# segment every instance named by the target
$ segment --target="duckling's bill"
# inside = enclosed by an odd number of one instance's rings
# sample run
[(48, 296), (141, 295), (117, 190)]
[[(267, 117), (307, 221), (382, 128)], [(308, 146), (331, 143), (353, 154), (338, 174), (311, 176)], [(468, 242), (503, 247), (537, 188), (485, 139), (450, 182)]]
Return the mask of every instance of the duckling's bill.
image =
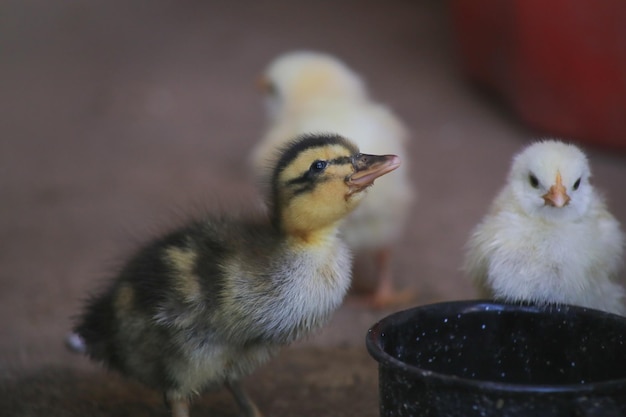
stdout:
[(390, 172), (396, 169), (400, 166), (400, 158), (395, 155), (380, 155), (359, 154), (354, 158), (355, 173), (350, 176), (347, 181), (349, 188), (349, 195), (359, 192), (372, 185), (377, 178)]

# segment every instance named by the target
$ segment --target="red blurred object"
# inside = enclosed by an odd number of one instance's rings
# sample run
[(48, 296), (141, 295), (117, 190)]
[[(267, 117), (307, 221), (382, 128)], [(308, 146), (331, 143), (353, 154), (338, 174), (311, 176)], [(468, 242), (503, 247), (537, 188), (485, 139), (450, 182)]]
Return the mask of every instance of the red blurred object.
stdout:
[(555, 136), (609, 147), (626, 149), (626, 0), (451, 0), (452, 18), (464, 70), (471, 79), (493, 89), (507, 101), (524, 121), (541, 132)]

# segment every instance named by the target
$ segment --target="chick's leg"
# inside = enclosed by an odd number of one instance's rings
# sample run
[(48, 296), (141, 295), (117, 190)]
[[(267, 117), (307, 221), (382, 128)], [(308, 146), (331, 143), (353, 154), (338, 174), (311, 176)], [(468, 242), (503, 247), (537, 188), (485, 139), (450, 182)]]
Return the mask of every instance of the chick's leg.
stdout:
[(391, 249), (387, 247), (376, 250), (375, 256), (375, 260), (377, 276), (377, 284), (371, 299), (371, 305), (375, 308), (382, 308), (404, 304), (412, 301), (415, 297), (414, 291), (408, 290), (396, 291), (394, 287), (392, 270), (391, 265)]
[(239, 381), (231, 381), (227, 383), (226, 382), (226, 386), (233, 395), (237, 404), (243, 412), (245, 417), (262, 417), (261, 413), (251, 399), (244, 390)]

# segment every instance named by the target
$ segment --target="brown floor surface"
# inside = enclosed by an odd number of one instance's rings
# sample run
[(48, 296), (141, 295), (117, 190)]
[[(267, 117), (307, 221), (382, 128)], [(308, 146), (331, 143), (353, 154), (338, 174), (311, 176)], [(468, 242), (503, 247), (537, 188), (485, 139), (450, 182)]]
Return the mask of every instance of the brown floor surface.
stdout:
[[(323, 50), (341, 57), (366, 78), (374, 97), (390, 105), (411, 128), (411, 169), (419, 195), (414, 214), (393, 259), (398, 284), (419, 292), (417, 304), (474, 297), (473, 290), (459, 269), (465, 240), (502, 184), (512, 156), (532, 135), (496, 104), (479, 95), (460, 78), (444, 6), (435, 1), (255, 2), (138, 0), (134, 1), (8, 1), (3, 2), (0, 14), (0, 135), (0, 414), (10, 416), (120, 416), (167, 415), (159, 395), (121, 379), (64, 350), (63, 337), (82, 298), (138, 240), (191, 210), (244, 201), (256, 195), (245, 168), (248, 150), (264, 129), (264, 112), (253, 82), (266, 63), (282, 51), (303, 48)], [(245, 382), (267, 416), (377, 416), (377, 370), (363, 343), (367, 328), (391, 311), (372, 311), (348, 301), (321, 333), (289, 349)], [(597, 149), (587, 149), (594, 171), (594, 182), (608, 195), (611, 211), (626, 224), (625, 156)], [(236, 415), (233, 401), (225, 392), (205, 396), (195, 404), (191, 415)]]

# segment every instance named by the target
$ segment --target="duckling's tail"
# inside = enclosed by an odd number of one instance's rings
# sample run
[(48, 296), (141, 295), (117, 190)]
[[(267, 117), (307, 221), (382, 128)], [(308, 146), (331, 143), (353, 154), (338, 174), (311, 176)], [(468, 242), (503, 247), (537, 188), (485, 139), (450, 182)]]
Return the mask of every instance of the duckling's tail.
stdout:
[(75, 332), (71, 332), (66, 336), (65, 340), (65, 344), (67, 348), (73, 352), (78, 353), (85, 354), (87, 351), (87, 346), (83, 338), (79, 334)]

